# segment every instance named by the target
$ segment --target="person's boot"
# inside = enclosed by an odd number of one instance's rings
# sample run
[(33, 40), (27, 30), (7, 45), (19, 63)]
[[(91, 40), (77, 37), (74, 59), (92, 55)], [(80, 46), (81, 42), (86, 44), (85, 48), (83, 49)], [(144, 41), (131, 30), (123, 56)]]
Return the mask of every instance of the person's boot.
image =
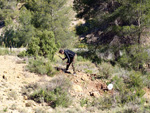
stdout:
[(73, 75), (76, 76), (76, 72), (74, 72)]
[(69, 74), (71, 73), (67, 70), (63, 71), (66, 73), (70, 73)]

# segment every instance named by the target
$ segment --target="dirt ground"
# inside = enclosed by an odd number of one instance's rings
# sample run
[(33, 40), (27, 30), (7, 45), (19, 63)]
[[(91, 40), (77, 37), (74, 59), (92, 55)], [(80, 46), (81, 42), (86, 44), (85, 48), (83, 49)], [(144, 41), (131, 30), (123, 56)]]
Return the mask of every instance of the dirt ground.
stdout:
[[(9, 113), (22, 113), (20, 112), (25, 111), (28, 113), (33, 113), (38, 109), (41, 107), (47, 109), (47, 111), (52, 111), (52, 108), (49, 106), (45, 106), (41, 104), (35, 103), (34, 101), (30, 100), (27, 99), (22, 93), (22, 88), (30, 84), (34, 84), (37, 83), (43, 79), (50, 80), (52, 78), (45, 75), (44, 77), (33, 73), (31, 73), (25, 70), (26, 63), (24, 63), (24, 59), (21, 59), (15, 56), (10, 56), (6, 55), (4, 56), (0, 56), (0, 90), (0, 112), (4, 112), (5, 111)], [(74, 90), (70, 91), (71, 95), (77, 98), (95, 96), (93, 97), (97, 97), (101, 96), (107, 86), (101, 81), (91, 79), (93, 75), (91, 75), (85, 74), (81, 72), (77, 72), (77, 75), (75, 76), (71, 74), (65, 74), (72, 82), (73, 84), (72, 89)], [(62, 73), (64, 73), (60, 71), (60, 75)]]
[[(21, 91), (23, 87), (29, 84), (35, 83), (39, 81), (42, 77), (37, 75), (36, 74), (25, 71), (25, 68), (23, 68), (27, 65), (24, 63), (23, 64), (23, 60), (15, 56), (0, 56), (0, 93), (0, 113), (2, 112), (13, 113), (20, 113), (23, 111), (28, 113), (32, 113), (36, 108), (39, 108), (43, 105), (38, 104), (33, 101), (32, 101), (32, 107), (27, 107), (27, 104), (30, 103), (31, 103), (31, 100), (27, 100), (22, 94), (22, 91)], [(48, 76), (47, 79), (50, 79)]]
[[(21, 59), (16, 56), (10, 56), (6, 55), (4, 56), (0, 56), (0, 105), (0, 113), (6, 112), (7, 113), (38, 113), (43, 108), (46, 112), (50, 113), (54, 112), (54, 109), (42, 103), (37, 103), (32, 100), (30, 100), (24, 95), (23, 94), (22, 89), (29, 85), (30, 84), (36, 84), (45, 79), (45, 80), (49, 81), (53, 78), (51, 77), (45, 76), (47, 75), (42, 76), (32, 73), (29, 72), (25, 70), (25, 66), (27, 65), (24, 60), (25, 59)], [(62, 71), (61, 70), (58, 74), (62, 75), (62, 74), (69, 78), (69, 79), (72, 83), (72, 89), (69, 93), (74, 97), (80, 99), (85, 97), (88, 98), (94, 97), (97, 98), (104, 95), (107, 91), (107, 94), (113, 94), (114, 90), (108, 91), (106, 83), (105, 83), (99, 79), (94, 79), (95, 75), (83, 73), (78, 71), (76, 75), (70, 74), (66, 74)], [(147, 88), (146, 91), (145, 97), (149, 98), (150, 92)]]

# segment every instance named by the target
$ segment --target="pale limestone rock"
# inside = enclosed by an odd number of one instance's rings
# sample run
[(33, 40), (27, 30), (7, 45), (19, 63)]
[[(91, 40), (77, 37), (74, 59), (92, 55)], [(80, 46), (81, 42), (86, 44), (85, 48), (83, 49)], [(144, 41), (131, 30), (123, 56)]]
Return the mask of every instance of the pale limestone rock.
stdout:
[(73, 85), (73, 90), (76, 92), (82, 92), (83, 90), (81, 86), (77, 85)]

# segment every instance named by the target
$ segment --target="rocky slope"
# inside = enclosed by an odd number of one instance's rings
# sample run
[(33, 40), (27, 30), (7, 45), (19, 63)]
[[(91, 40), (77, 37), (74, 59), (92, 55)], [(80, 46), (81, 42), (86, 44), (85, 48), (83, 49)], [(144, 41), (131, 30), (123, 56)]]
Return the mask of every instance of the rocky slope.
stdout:
[[(0, 56), (0, 93), (0, 112), (15, 113), (20, 113), (24, 112), (27, 113), (31, 113), (35, 111), (36, 111), (37, 107), (38, 109), (43, 105), (38, 104), (31, 100), (27, 100), (27, 97), (22, 95), (22, 88), (29, 84), (35, 83), (39, 81), (42, 77), (37, 75), (33, 73), (30, 73), (24, 70), (24, 68), (26, 64), (22, 63), (25, 62), (17, 57), (13, 56)], [(51, 79), (49, 78), (47, 77), (47, 79)], [(51, 110), (50, 106), (49, 109)]]
[[(54, 109), (44, 103), (37, 103), (32, 100), (28, 99), (28, 97), (27, 96), (23, 94), (25, 89), (26, 90), (33, 90), (28, 87), (30, 84), (41, 84), (45, 82), (45, 81), (49, 82), (52, 78), (45, 75), (43, 76), (37, 75), (33, 73), (31, 73), (25, 70), (26, 63), (24, 63), (28, 60), (17, 58), (19, 57), (6, 55), (4, 56), (0, 56), (0, 104), (0, 113), (2, 112), (13, 113), (41, 113), (40, 111), (44, 110), (46, 112), (54, 112)], [(74, 98), (75, 99), (79, 99), (82, 97), (86, 97), (90, 98), (91, 96), (98, 97), (102, 95), (107, 88), (106, 84), (99, 80), (94, 80), (93, 81), (92, 76), (94, 77), (94, 75), (88, 75), (82, 72), (77, 72), (77, 73), (76, 77), (71, 74), (64, 74), (61, 70), (58, 74), (62, 76), (66, 76), (72, 83), (72, 89), (70, 93)], [(110, 91), (111, 94), (114, 91)]]

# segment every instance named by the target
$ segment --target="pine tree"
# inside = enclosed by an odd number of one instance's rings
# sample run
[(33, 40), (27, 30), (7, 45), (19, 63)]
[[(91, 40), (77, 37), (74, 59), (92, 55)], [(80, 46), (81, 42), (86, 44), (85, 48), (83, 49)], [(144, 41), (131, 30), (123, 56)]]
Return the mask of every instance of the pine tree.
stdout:
[(55, 40), (53, 32), (45, 30), (46, 31), (41, 32), (43, 31), (37, 31), (37, 33), (35, 37), (32, 37), (31, 42), (30, 41), (29, 46), (27, 52), (29, 54), (36, 56), (40, 55), (41, 56), (47, 57), (52, 60), (55, 52), (56, 52), (56, 51), (58, 47), (57, 48), (57, 44), (55, 44)]
[(65, 47), (70, 43), (69, 41), (73, 39), (73, 33), (69, 30), (70, 20), (69, 18), (70, 8), (65, 6), (67, 0), (44, 0), (46, 1), (40, 0), (36, 0), (36, 2), (33, 0), (27, 0), (25, 7), (29, 10), (31, 10), (33, 14), (32, 23), (36, 29), (37, 28), (43, 30), (43, 29), (46, 30), (53, 31), (55, 35), (56, 43), (60, 43), (61, 47)]
[(84, 25), (88, 27), (88, 29), (85, 33), (87, 34), (93, 32), (94, 30), (95, 34), (99, 34), (98, 32), (101, 32), (99, 37), (99, 41), (101, 44), (105, 42), (110, 43), (111, 40), (116, 36), (120, 37), (120, 38), (124, 44), (136, 44), (140, 44), (141, 40), (141, 36), (142, 34), (149, 25), (150, 23), (150, 18), (149, 20), (150, 14), (150, 1), (146, 0), (74, 0), (74, 8), (77, 12), (77, 17), (86, 19), (86, 24)]

